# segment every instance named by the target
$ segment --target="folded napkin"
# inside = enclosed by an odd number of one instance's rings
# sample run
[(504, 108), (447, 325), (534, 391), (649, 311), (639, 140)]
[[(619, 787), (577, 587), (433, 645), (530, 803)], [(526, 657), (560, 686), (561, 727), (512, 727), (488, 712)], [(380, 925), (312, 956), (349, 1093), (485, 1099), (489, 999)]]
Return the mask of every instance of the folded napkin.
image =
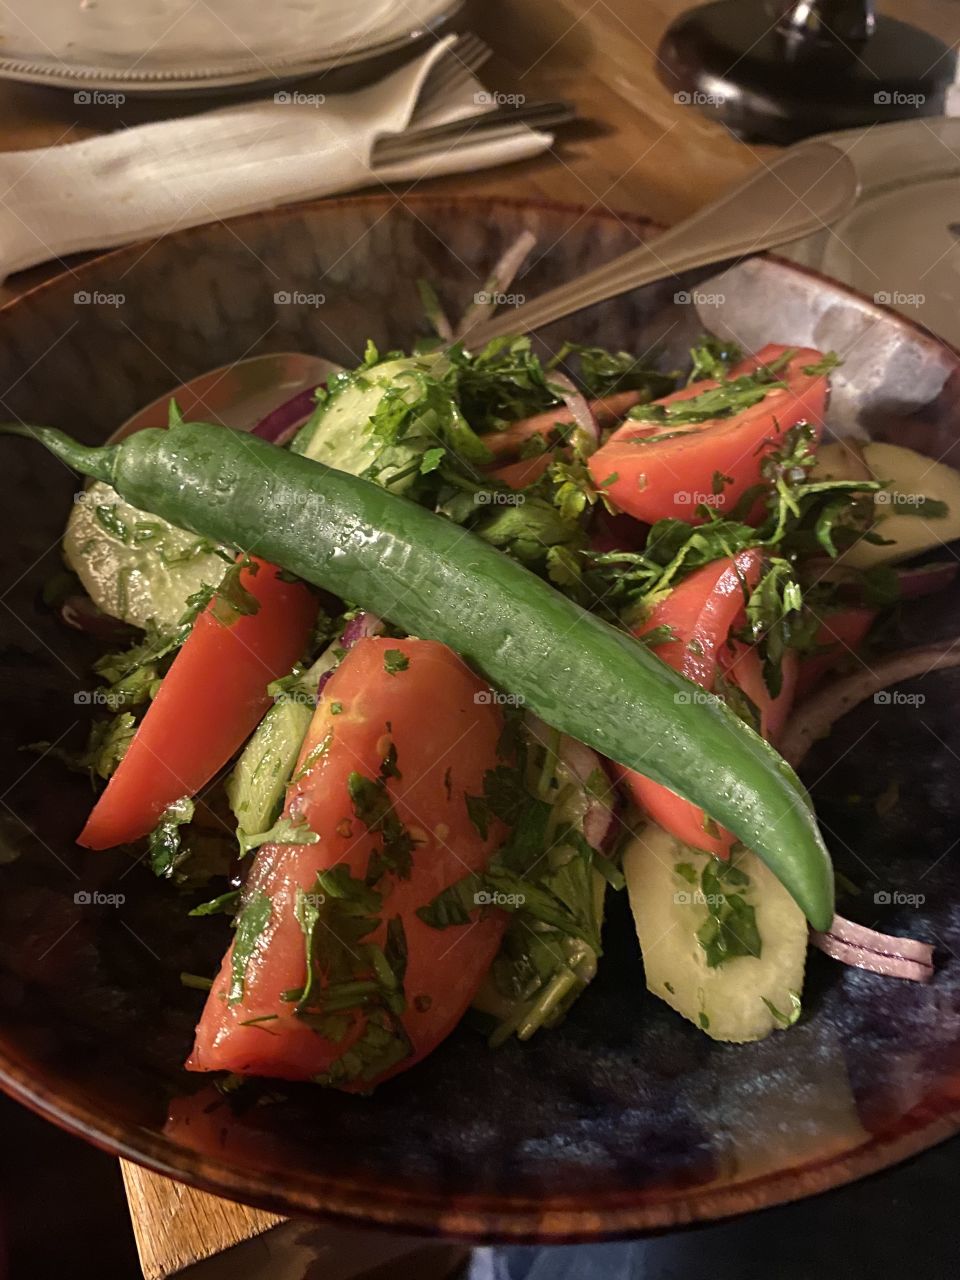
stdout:
[[(354, 93), (326, 96), (288, 88), (267, 99), (183, 118), (133, 127), (81, 142), (35, 150), (0, 153), (0, 278), (20, 269), (78, 251), (108, 248), (186, 227), (376, 183), (417, 179), (437, 174), (478, 169), (537, 154), (552, 144), (551, 134), (520, 128), (509, 136), (474, 142), (467, 139), (409, 161), (377, 166), (372, 151), (378, 138), (403, 132), (411, 124), (434, 125), (475, 113), (486, 96), (473, 76), (440, 77), (441, 63), (455, 58), (452, 35), (383, 80)], [(432, 77), (446, 86), (430, 94), (429, 109), (417, 114), (418, 103)]]

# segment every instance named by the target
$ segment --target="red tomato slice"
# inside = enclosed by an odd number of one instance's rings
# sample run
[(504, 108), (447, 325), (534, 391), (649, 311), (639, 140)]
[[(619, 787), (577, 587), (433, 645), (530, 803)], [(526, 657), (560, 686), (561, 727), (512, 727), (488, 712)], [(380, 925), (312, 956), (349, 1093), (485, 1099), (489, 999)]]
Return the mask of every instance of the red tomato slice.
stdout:
[[(285, 814), (305, 821), (321, 838), (316, 844), (264, 846), (256, 856), (246, 893), (262, 890), (270, 900), (270, 918), (246, 970), (241, 1001), (227, 1004), (232, 974), (232, 946), (207, 999), (187, 1068), (195, 1071), (218, 1070), (305, 1080), (327, 1071), (362, 1034), (365, 1015), (353, 1010), (351, 1027), (339, 1044), (310, 1028), (282, 993), (302, 988), (306, 975), (304, 934), (295, 916), (296, 890), (312, 891), (318, 871), (344, 864), (360, 880), (381, 840), (356, 816), (347, 788), (351, 772), (376, 779), (392, 745), (400, 775), (384, 781), (394, 812), (416, 843), (408, 879), (388, 871), (376, 884), (384, 896), (381, 924), (369, 939), (383, 944), (388, 918), (401, 917), (408, 949), (403, 1021), (413, 1053), (378, 1079), (407, 1068), (433, 1049), (458, 1023), (497, 952), (507, 917), (498, 911), (465, 925), (435, 930), (414, 914), (467, 872), (481, 870), (504, 837), (503, 825), (494, 822), (484, 840), (468, 816), (465, 795), (482, 795), (484, 773), (497, 765), (502, 716), (483, 682), (446, 646), (428, 640), (368, 638), (352, 648), (326, 686), (301, 755), (307, 774), (289, 788)], [(402, 652), (410, 665), (393, 675), (386, 669), (385, 656), (390, 650)], [(378, 1081), (366, 1079), (344, 1087), (366, 1090)], [(249, 1026), (249, 1019), (270, 1019)]]
[(303, 583), (284, 581), (276, 567), (253, 557), (257, 570), (241, 570), (240, 584), (260, 602), (258, 611), (226, 625), (218, 620), (211, 606), (197, 619), (140, 724), (125, 755), (91, 813), (77, 841), (81, 846), (101, 850), (134, 840), (152, 831), (166, 808), (182, 796), (195, 796), (243, 744), (271, 704), (266, 685), (287, 673), (304, 652), (317, 615), (317, 599)]
[[(700, 568), (679, 584), (667, 597), (657, 605), (636, 632), (639, 637), (665, 624), (672, 628), (676, 638), (653, 650), (667, 663), (709, 692), (714, 689), (722, 647), (745, 603), (744, 589), (755, 586), (761, 574), (761, 552), (750, 549)], [(628, 770), (623, 775), (639, 805), (650, 817), (684, 843), (726, 858), (734, 839), (726, 830), (713, 834), (705, 828), (712, 826), (702, 810), (655, 781)]]
[(763, 665), (756, 646), (732, 640), (720, 650), (719, 667), (724, 678), (736, 684), (760, 712), (760, 734), (773, 744), (777, 742), (792, 708), (796, 696), (799, 667), (798, 655), (792, 650), (785, 652), (781, 664), (781, 689), (776, 698), (771, 697), (763, 675)]
[(551, 450), (531, 458), (511, 463), (491, 470), (487, 473), (491, 479), (512, 489), (518, 490), (534, 483), (547, 469), (552, 462), (556, 460), (556, 454)]
[(801, 660), (799, 672), (797, 696), (802, 698), (812, 691), (838, 664), (858, 652), (877, 615), (876, 611), (864, 608), (848, 608), (822, 617), (814, 642), (819, 646), (831, 646), (830, 651), (814, 654)]
[[(782, 434), (802, 420), (812, 423), (818, 434), (822, 431), (828, 386), (827, 375), (808, 375), (803, 369), (822, 360), (821, 352), (811, 349), (800, 349), (780, 376), (788, 386), (769, 390), (760, 402), (732, 417), (717, 419), (696, 425), (673, 427), (627, 420), (587, 462), (592, 479), (618, 508), (649, 524), (668, 516), (698, 523), (697, 505), (705, 504), (721, 511), (734, 506), (742, 494), (761, 479), (760, 467), (763, 454), (777, 443)], [(770, 345), (732, 370), (735, 377), (776, 360), (787, 348)], [(667, 405), (687, 399), (719, 384), (707, 379), (656, 402)], [(716, 476), (729, 478), (718, 495), (714, 493)]]
[[(548, 437), (558, 425), (565, 425), (574, 422), (573, 413), (565, 406), (561, 405), (537, 415), (512, 423), (502, 431), (486, 433), (482, 438), (484, 444), (497, 459), (505, 459), (517, 454), (531, 437), (538, 435)], [(630, 408), (641, 401), (643, 394), (639, 391), (628, 390), (616, 393), (590, 401), (590, 407), (599, 425), (607, 426), (620, 420)]]

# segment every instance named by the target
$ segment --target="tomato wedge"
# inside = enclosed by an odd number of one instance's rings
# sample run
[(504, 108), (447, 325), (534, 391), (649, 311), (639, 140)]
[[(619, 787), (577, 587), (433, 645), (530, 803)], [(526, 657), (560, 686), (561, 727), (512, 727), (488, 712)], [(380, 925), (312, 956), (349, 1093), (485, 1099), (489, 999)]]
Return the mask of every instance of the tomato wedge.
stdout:
[(487, 472), (490, 478), (500, 484), (515, 490), (519, 490), (532, 484), (543, 475), (551, 463), (557, 459), (554, 451), (548, 451), (534, 457), (510, 463), (501, 467), (494, 468)]
[[(627, 420), (587, 462), (593, 481), (618, 508), (649, 524), (669, 516), (698, 523), (697, 507), (704, 504), (721, 511), (733, 507), (744, 492), (760, 480), (763, 454), (776, 445), (782, 434), (802, 420), (813, 424), (818, 436), (822, 430), (828, 389), (827, 375), (805, 373), (805, 369), (822, 361), (822, 353), (812, 349), (798, 350), (778, 377), (788, 385), (771, 388), (758, 403), (728, 418), (718, 418), (698, 424), (658, 424)], [(778, 360), (789, 348), (771, 344), (730, 371), (736, 378)], [(704, 380), (656, 402), (661, 405), (676, 404), (720, 385), (714, 380)]]
[(196, 621), (141, 722), (123, 758), (90, 815), (77, 841), (81, 846), (99, 850), (130, 842), (151, 832), (168, 806), (183, 796), (195, 796), (230, 759), (248, 737), (271, 704), (266, 685), (289, 672), (306, 647), (318, 610), (316, 597), (304, 583), (284, 581), (277, 567), (252, 557), (255, 567), (240, 570), (240, 584), (260, 602), (258, 610), (226, 624), (218, 620), (213, 601)]
[[(482, 794), (484, 773), (497, 765), (503, 718), (486, 685), (446, 646), (429, 640), (368, 638), (357, 642), (327, 684), (311, 725), (284, 809), (290, 821), (303, 822), (320, 838), (315, 843), (265, 845), (256, 856), (245, 891), (245, 904), (258, 900), (269, 916), (240, 969), (242, 992), (236, 999), (236, 941), (228, 952), (206, 1002), (187, 1067), (195, 1071), (220, 1070), (304, 1080), (330, 1073), (339, 1087), (360, 1092), (421, 1059), (451, 1031), (467, 1008), (498, 949), (507, 917), (498, 910), (467, 923), (436, 930), (415, 914), (468, 872), (482, 870), (506, 833), (501, 823), (492, 822), (484, 838), (470, 819), (465, 796)], [(375, 1016), (374, 1006), (348, 1005), (339, 1040), (314, 1018), (311, 1000), (299, 1012), (289, 993), (303, 991), (307, 974), (305, 933), (297, 914), (298, 891), (313, 893), (317, 875), (333, 868), (359, 886), (370, 880), (383, 901), (371, 933), (348, 943), (364, 978), (363, 944), (374, 941), (384, 948), (389, 921), (400, 919), (406, 942), (405, 1007), (400, 1017), (410, 1047), (400, 1061), (353, 1076), (342, 1069)], [(383, 869), (388, 839), (368, 826), (356, 801), (356, 776), (378, 786), (395, 820), (414, 843), (408, 866)], [(345, 939), (336, 914), (322, 917), (314, 952), (314, 972), (328, 962)], [(320, 1010), (333, 993), (332, 976), (313, 999)], [(380, 874), (371, 870), (379, 857)]]
[(743, 692), (759, 713), (759, 733), (776, 746), (796, 697), (800, 663), (796, 651), (788, 650), (781, 661), (781, 688), (775, 699), (771, 696), (764, 678), (762, 661), (756, 646), (738, 641), (730, 641), (719, 651), (719, 669), (725, 680), (734, 684)]
[[(657, 656), (708, 692), (714, 690), (722, 648), (726, 643), (732, 626), (745, 605), (745, 590), (754, 587), (761, 576), (761, 551), (753, 549), (705, 565), (681, 582), (666, 598), (656, 605), (635, 632), (640, 637), (663, 625), (671, 626), (675, 638), (656, 647)], [(713, 825), (700, 808), (640, 774), (628, 770), (623, 775), (637, 802), (649, 816), (683, 842), (721, 857), (727, 857), (734, 838), (724, 830), (709, 830)]]
[(821, 618), (821, 624), (815, 636), (815, 644), (819, 647), (830, 646), (825, 652), (815, 653), (803, 659), (800, 665), (797, 693), (798, 697), (804, 697), (816, 687), (837, 665), (858, 652), (877, 615), (875, 610), (858, 607), (851, 607), (827, 614)]
[[(537, 415), (514, 422), (501, 431), (485, 433), (482, 437), (483, 442), (497, 460), (516, 456), (533, 436), (549, 437), (558, 425), (567, 425), (574, 422), (573, 414), (567, 406), (559, 405), (555, 408)], [(608, 426), (620, 420), (627, 411), (643, 399), (643, 393), (635, 390), (627, 390), (589, 401), (592, 413), (600, 426)]]

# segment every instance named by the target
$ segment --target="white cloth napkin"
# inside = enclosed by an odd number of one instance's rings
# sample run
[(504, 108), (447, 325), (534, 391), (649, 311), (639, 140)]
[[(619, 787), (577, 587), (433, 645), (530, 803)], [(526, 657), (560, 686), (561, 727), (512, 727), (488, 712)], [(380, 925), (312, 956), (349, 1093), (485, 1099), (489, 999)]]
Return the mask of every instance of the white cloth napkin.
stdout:
[[(551, 134), (520, 128), (510, 137), (455, 144), (410, 161), (377, 167), (371, 156), (377, 138), (403, 132), (410, 124), (431, 71), (453, 55), (451, 35), (416, 60), (363, 90), (324, 98), (290, 87), (272, 98), (192, 116), (133, 127), (74, 144), (0, 154), (0, 279), (17, 270), (74, 252), (112, 247), (186, 227), (381, 182), (401, 181), (487, 167), (537, 154), (552, 144)], [(479, 82), (467, 74), (456, 78), (415, 125), (443, 123), (478, 110)]]

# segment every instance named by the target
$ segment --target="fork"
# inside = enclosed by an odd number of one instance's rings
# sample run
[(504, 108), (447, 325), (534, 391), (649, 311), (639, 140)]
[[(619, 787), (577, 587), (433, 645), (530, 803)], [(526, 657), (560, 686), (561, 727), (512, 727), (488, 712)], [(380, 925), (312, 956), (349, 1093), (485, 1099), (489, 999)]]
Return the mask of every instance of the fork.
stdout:
[(441, 150), (465, 140), (480, 131), (486, 140), (508, 136), (523, 127), (550, 127), (575, 119), (575, 108), (567, 102), (523, 102), (516, 106), (501, 105), (459, 116), (456, 120), (433, 122), (444, 102), (456, 89), (475, 86), (474, 74), (490, 57), (491, 49), (474, 33), (465, 33), (451, 48), (450, 53), (429, 76), (412, 119), (419, 127), (376, 140), (371, 157), (376, 166), (406, 161)]

